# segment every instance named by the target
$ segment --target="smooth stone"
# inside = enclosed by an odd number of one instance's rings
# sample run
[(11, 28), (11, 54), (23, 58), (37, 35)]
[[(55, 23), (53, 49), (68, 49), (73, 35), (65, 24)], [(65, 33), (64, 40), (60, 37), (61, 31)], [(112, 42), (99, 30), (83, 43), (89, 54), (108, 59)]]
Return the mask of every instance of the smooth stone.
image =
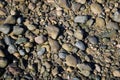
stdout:
[(88, 36), (88, 39), (91, 44), (97, 44), (98, 42), (97, 38), (94, 36)]
[(95, 64), (95, 68), (99, 73), (101, 71), (101, 67), (97, 64)]
[(14, 40), (10, 37), (6, 35), (4, 38), (4, 41), (6, 45), (9, 45), (14, 44), (15, 40)]
[(59, 28), (58, 28), (54, 26), (50, 25), (46, 27), (46, 29), (48, 33), (48, 35), (54, 39), (56, 39), (58, 37), (59, 33)]
[(66, 58), (66, 63), (67, 65), (72, 67), (76, 67), (77, 63), (77, 59), (73, 56), (71, 55), (67, 55)]
[(52, 75), (54, 76), (58, 74), (59, 72), (57, 67), (55, 67), (52, 71)]
[(76, 16), (74, 20), (74, 22), (78, 23), (82, 23), (82, 24), (86, 22), (88, 19), (88, 17), (84, 15), (80, 15), (82, 16)]
[(98, 3), (104, 3), (106, 1), (104, 0), (97, 0)]
[(23, 18), (22, 17), (18, 17), (20, 18), (17, 18), (17, 23), (20, 24), (23, 22)]
[(66, 43), (65, 42), (62, 46), (62, 48), (66, 50), (67, 51), (72, 51), (73, 47), (72, 44)]
[(86, 3), (86, 0), (74, 0), (79, 3), (84, 4)]
[(24, 31), (24, 29), (19, 26), (14, 26), (13, 29), (13, 34), (15, 35), (19, 35), (23, 33)]
[(0, 57), (0, 68), (5, 68), (7, 66), (8, 62), (6, 58)]
[(3, 34), (8, 34), (10, 31), (11, 30), (9, 25), (5, 24), (1, 25), (0, 26), (0, 32), (5, 33)]
[(25, 54), (25, 51), (23, 50), (18, 50), (19, 54), (22, 56), (26, 55)]
[(38, 56), (40, 56), (44, 54), (46, 50), (45, 48), (41, 48), (37, 53)]
[(27, 42), (27, 39), (23, 37), (19, 38), (18, 38), (16, 42), (16, 44), (19, 44)]
[(83, 36), (83, 31), (82, 30), (78, 30), (74, 32), (74, 37), (78, 38), (76, 39), (82, 40), (84, 35)]
[(81, 80), (78, 78), (72, 78), (72, 80)]
[(51, 38), (48, 39), (51, 50), (51, 52), (56, 53), (60, 50), (60, 46), (59, 42)]
[(106, 28), (111, 29), (115, 29), (116, 30), (120, 29), (119, 25), (117, 23), (109, 21), (106, 25)]
[(56, 1), (59, 5), (59, 6), (67, 10), (69, 10), (70, 5), (69, 7), (69, 1), (65, 0), (58, 0)]
[(16, 18), (12, 15), (11, 15), (7, 17), (4, 23), (5, 24), (15, 24), (16, 22)]
[(29, 20), (26, 20), (24, 23), (24, 24), (27, 28), (28, 30), (32, 31), (36, 29), (36, 26), (32, 25), (34, 24), (31, 24)]
[(113, 19), (114, 21), (119, 22), (120, 22), (120, 12), (116, 11), (114, 14)]
[(64, 59), (66, 58), (67, 54), (63, 52), (61, 52), (58, 54), (59, 58)]
[(97, 17), (96, 20), (96, 26), (103, 27), (105, 26), (105, 22), (103, 18)]
[(89, 76), (92, 70), (90, 66), (83, 63), (79, 64), (77, 64), (77, 68), (79, 69), (81, 74), (87, 77)]
[(71, 7), (73, 11), (78, 11), (80, 9), (81, 5), (78, 3), (72, 3), (72, 7)]
[(0, 49), (0, 57), (5, 57), (5, 53)]
[(17, 50), (15, 46), (13, 45), (9, 45), (8, 47), (8, 51), (9, 53), (13, 53), (17, 52)]
[(97, 3), (92, 3), (90, 6), (91, 10), (94, 14), (99, 14), (103, 12), (101, 11), (103, 11), (101, 6)]
[(81, 41), (77, 41), (75, 44), (75, 46), (81, 50), (85, 50), (86, 49), (85, 44)]
[(35, 42), (39, 44), (43, 44), (47, 39), (45, 36), (41, 35), (36, 37), (35, 38)]
[(94, 21), (95, 20), (91, 19), (87, 21), (86, 25), (88, 25), (90, 27), (93, 25)]
[(47, 69), (50, 69), (52, 65), (48, 62), (45, 62), (44, 65)]
[(119, 77), (120, 79), (120, 70), (115, 70), (112, 72), (114, 77)]

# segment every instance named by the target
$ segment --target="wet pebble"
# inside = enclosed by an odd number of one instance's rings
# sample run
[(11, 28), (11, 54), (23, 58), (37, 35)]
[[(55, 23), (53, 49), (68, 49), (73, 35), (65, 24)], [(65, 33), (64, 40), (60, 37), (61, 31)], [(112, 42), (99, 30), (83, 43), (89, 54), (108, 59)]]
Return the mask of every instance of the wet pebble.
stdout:
[(23, 33), (24, 31), (24, 29), (22, 27), (18, 26), (14, 26), (13, 29), (13, 34), (15, 35), (19, 35)]
[(37, 53), (38, 56), (40, 56), (44, 54), (46, 50), (45, 48), (41, 48)]
[(7, 66), (8, 62), (6, 58), (0, 57), (0, 68), (5, 68)]
[(15, 46), (13, 45), (9, 45), (8, 48), (8, 52), (12, 54), (16, 52), (17, 52), (17, 50)]
[(86, 49), (85, 44), (81, 41), (77, 41), (75, 44), (75, 46), (81, 50), (85, 50)]
[(71, 55), (67, 55), (66, 58), (66, 63), (67, 65), (72, 67), (76, 67), (77, 63), (77, 59), (73, 56)]
[(58, 54), (59, 58), (64, 59), (66, 58), (67, 54), (65, 52), (61, 52)]
[(102, 7), (97, 3), (92, 3), (90, 6), (91, 10), (94, 14), (98, 14), (102, 13)]
[(97, 38), (94, 36), (88, 36), (88, 39), (91, 44), (97, 44), (98, 42)]
[(10, 26), (6, 24), (2, 24), (4, 25), (0, 25), (0, 32), (5, 33), (3, 34), (8, 34), (10, 31)]
[(106, 25), (106, 28), (111, 29), (115, 29), (116, 30), (120, 29), (120, 28), (117, 23), (109, 21)]
[(88, 19), (88, 17), (84, 15), (80, 15), (82, 16), (76, 16), (74, 20), (74, 22), (78, 23), (82, 23), (82, 24), (86, 22)]
[(35, 38), (35, 42), (39, 44), (43, 44), (47, 39), (45, 36), (41, 35), (36, 37)]

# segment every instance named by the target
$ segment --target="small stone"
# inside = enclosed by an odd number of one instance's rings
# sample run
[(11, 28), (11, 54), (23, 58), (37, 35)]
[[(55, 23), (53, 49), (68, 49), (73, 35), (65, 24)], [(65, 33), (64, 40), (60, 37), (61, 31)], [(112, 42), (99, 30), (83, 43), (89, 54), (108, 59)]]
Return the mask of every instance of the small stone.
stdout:
[(56, 1), (59, 5), (59, 6), (67, 10), (69, 10), (69, 8), (70, 6), (68, 1), (66, 0), (58, 0)]
[(1, 16), (5, 16), (6, 15), (5, 11), (1, 10), (0, 9), (0, 14)]
[(0, 68), (5, 68), (7, 66), (8, 62), (6, 58), (0, 57)]
[(91, 10), (94, 14), (98, 14), (102, 13), (102, 8), (98, 3), (94, 3), (90, 5)]
[(94, 36), (88, 36), (88, 39), (91, 44), (97, 44), (98, 42), (97, 38)]
[(86, 0), (74, 0), (79, 3), (84, 4), (86, 3)]
[(118, 29), (120, 28), (117, 23), (109, 21), (106, 25), (106, 28), (111, 29), (119, 30)]
[(22, 17), (18, 17), (20, 18), (17, 18), (17, 23), (20, 24), (23, 22), (23, 18)]
[(5, 56), (4, 52), (0, 49), (0, 57), (5, 57)]
[(9, 45), (8, 49), (9, 53), (13, 53), (17, 52), (17, 50), (15, 46), (13, 45)]
[(62, 48), (66, 50), (67, 51), (72, 51), (73, 47), (71, 44), (67, 43), (66, 43), (62, 45)]
[(58, 73), (58, 68), (57, 67), (53, 69), (52, 72), (53, 77), (54, 76), (58, 74), (59, 72)]
[(93, 25), (94, 21), (95, 20), (91, 19), (89, 20), (88, 20), (86, 24), (90, 27)]
[(16, 42), (16, 44), (19, 44), (27, 42), (27, 39), (23, 37), (19, 38), (18, 38)]
[(10, 31), (10, 26), (6, 24), (2, 24), (4, 25), (0, 25), (0, 32), (5, 33), (3, 34), (8, 34)]
[(81, 64), (77, 64), (78, 69), (79, 69), (81, 74), (87, 77), (90, 75), (91, 70), (92, 70), (90, 66), (83, 63)]
[(5, 24), (15, 24), (16, 22), (16, 18), (13, 16), (11, 15), (7, 17), (4, 23)]
[(76, 39), (82, 40), (84, 35), (83, 36), (83, 31), (82, 30), (78, 30), (74, 32), (74, 37), (78, 38)]
[(19, 54), (22, 56), (26, 55), (25, 54), (25, 51), (23, 50), (18, 50)]
[(97, 17), (96, 20), (96, 26), (103, 27), (105, 26), (105, 22), (104, 19), (103, 19), (99, 17)]
[(62, 10), (56, 10), (56, 15), (58, 16), (62, 16)]
[(6, 45), (10, 45), (14, 43), (14, 40), (10, 37), (6, 35), (4, 38), (4, 41)]
[(29, 3), (28, 7), (30, 10), (34, 10), (35, 8), (35, 4), (31, 3)]
[(59, 42), (53, 39), (49, 38), (49, 40), (48, 38), (49, 44), (51, 48), (51, 52), (57, 53), (60, 49), (60, 44), (58, 43)]
[(114, 70), (113, 73), (114, 77), (120, 77), (120, 71), (118, 70)]
[(40, 72), (41, 74), (45, 72), (45, 68), (46, 67), (42, 66)]
[(75, 44), (75, 46), (81, 50), (85, 50), (86, 49), (85, 44), (81, 41), (77, 41)]
[(119, 22), (120, 22), (120, 12), (116, 11), (114, 14), (113, 19), (114, 21)]
[(77, 63), (77, 59), (73, 56), (71, 55), (67, 55), (66, 58), (66, 64), (69, 66), (76, 67)]
[(23, 33), (24, 31), (24, 29), (22, 27), (18, 26), (14, 26), (13, 29), (13, 34), (15, 35), (19, 35)]
[(72, 10), (76, 12), (77, 11), (80, 9), (81, 5), (78, 3), (72, 3), (72, 7), (71, 5)]
[(49, 62), (45, 62), (44, 64), (47, 69), (50, 69), (51, 68), (51, 64)]
[(104, 0), (97, 0), (98, 3), (104, 3), (106, 1)]
[(72, 78), (72, 80), (81, 80), (78, 78)]
[(36, 37), (35, 38), (35, 42), (39, 44), (42, 44), (47, 40), (45, 36), (41, 35)]
[(66, 53), (62, 52), (61, 51), (58, 55), (61, 59), (65, 59), (67, 55)]
[(48, 3), (54, 3), (56, 1), (52, 0), (47, 0)]
[(46, 27), (46, 29), (48, 33), (48, 35), (52, 37), (54, 39), (56, 39), (58, 36), (59, 32), (59, 28), (58, 28), (54, 26), (50, 25)]
[(80, 15), (82, 16), (76, 16), (74, 20), (74, 22), (78, 23), (82, 23), (82, 24), (86, 22), (88, 19), (88, 17), (84, 15)]
[(46, 50), (45, 48), (41, 48), (37, 53), (38, 56), (40, 56), (44, 54)]
[(95, 64), (95, 68), (99, 73), (101, 70), (101, 69), (99, 65)]
[(36, 29), (36, 26), (35, 26), (29, 23), (31, 22), (28, 20), (27, 19), (24, 23), (24, 24), (28, 29), (28, 30), (32, 31)]

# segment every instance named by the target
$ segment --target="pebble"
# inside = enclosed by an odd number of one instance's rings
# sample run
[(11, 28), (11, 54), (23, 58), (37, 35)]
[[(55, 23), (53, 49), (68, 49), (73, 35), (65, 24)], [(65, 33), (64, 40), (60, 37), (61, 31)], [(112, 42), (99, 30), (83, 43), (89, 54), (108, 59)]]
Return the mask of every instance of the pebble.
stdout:
[(35, 42), (39, 44), (43, 44), (47, 39), (45, 36), (41, 35), (36, 37), (35, 38)]
[(101, 71), (101, 67), (97, 64), (95, 64), (95, 68), (99, 73)]
[(109, 21), (106, 25), (106, 28), (111, 29), (119, 30), (118, 29), (120, 28), (117, 23)]
[(16, 18), (13, 16), (11, 15), (7, 17), (4, 23), (5, 24), (15, 24), (16, 22)]
[(79, 3), (84, 4), (86, 3), (86, 0), (74, 0)]
[(120, 71), (118, 70), (114, 70), (113, 73), (114, 77), (119, 77), (120, 79)]
[(58, 54), (59, 58), (64, 59), (66, 58), (67, 54), (63, 52), (61, 52)]
[(19, 54), (22, 56), (26, 55), (25, 54), (25, 51), (21, 49), (22, 50), (18, 50)]
[(48, 39), (51, 50), (51, 52), (56, 53), (60, 50), (60, 44), (58, 43), (59, 42), (51, 38), (50, 38)]
[(17, 23), (20, 24), (23, 22), (23, 18), (22, 17), (18, 17), (20, 18), (17, 18)]
[(92, 3), (90, 6), (91, 10), (94, 14), (98, 14), (102, 13), (102, 7), (97, 3)]
[(98, 3), (104, 3), (106, 1), (104, 0), (97, 0)]
[(51, 64), (49, 62), (45, 62), (44, 65), (47, 69), (50, 69), (51, 68)]
[(29, 3), (28, 7), (30, 10), (34, 10), (35, 8), (35, 4), (31, 3)]
[(5, 56), (4, 52), (0, 49), (0, 57), (5, 57)]
[(97, 44), (98, 42), (97, 38), (94, 36), (88, 36), (88, 39), (91, 44)]
[(0, 25), (0, 32), (5, 33), (3, 34), (8, 34), (10, 31), (10, 26), (6, 24), (2, 24), (4, 25)]
[(18, 38), (16, 42), (16, 44), (19, 44), (27, 42), (27, 39), (23, 37), (19, 38)]
[(54, 76), (58, 74), (59, 72), (57, 67), (55, 67), (52, 71), (52, 75)]
[(46, 29), (48, 33), (48, 35), (54, 39), (56, 39), (58, 37), (59, 33), (59, 28), (58, 28), (54, 26), (50, 25), (46, 27)]
[(38, 56), (40, 56), (44, 54), (46, 50), (45, 48), (41, 48), (37, 53)]
[(6, 35), (4, 38), (4, 41), (6, 45), (10, 45), (13, 44), (14, 40), (13, 42), (13, 39), (10, 39), (12, 38)]
[(78, 30), (74, 32), (74, 37), (78, 38), (76, 39), (82, 40), (84, 35), (83, 36), (83, 31), (82, 30)]
[(12, 54), (13, 53), (17, 52), (17, 50), (15, 46), (13, 45), (9, 45), (8, 48), (8, 52)]
[(14, 26), (13, 29), (13, 34), (15, 35), (19, 35), (23, 33), (24, 31), (24, 29), (22, 27), (18, 26)]
[(4, 11), (0, 9), (0, 16), (5, 16), (6, 15), (5, 11)]
[(80, 15), (82, 16), (77, 16), (74, 18), (74, 22), (83, 24), (84, 23), (88, 20), (88, 17), (85, 15)]
[(8, 62), (6, 58), (0, 57), (0, 68), (5, 68), (7, 66)]
[(76, 42), (75, 45), (75, 46), (81, 50), (85, 50), (86, 49), (85, 44), (81, 41), (80, 40)]
[(79, 3), (72, 3), (72, 7), (71, 7), (74, 12), (75, 10), (75, 12), (79, 10), (81, 6)]
[(120, 22), (120, 12), (116, 11), (114, 14), (113, 19), (114, 21), (119, 22)]
[(96, 20), (96, 26), (103, 27), (105, 26), (105, 22), (103, 18), (97, 17)]
[(73, 47), (72, 45), (68, 43), (64, 43), (62, 46), (62, 48), (66, 50), (67, 51), (72, 51)]
[(79, 69), (81, 74), (87, 77), (89, 76), (92, 69), (91, 68), (89, 65), (82, 63), (81, 64), (77, 64), (77, 68)]
[(36, 26), (35, 26), (29, 23), (31, 22), (28, 20), (27, 19), (24, 23), (24, 24), (27, 28), (28, 30), (32, 31), (36, 29)]
[(66, 0), (58, 0), (56, 1), (59, 5), (59, 6), (67, 10), (69, 10), (69, 2)]
[(73, 56), (71, 55), (67, 55), (66, 58), (66, 63), (67, 65), (72, 67), (76, 67), (77, 63), (77, 59)]

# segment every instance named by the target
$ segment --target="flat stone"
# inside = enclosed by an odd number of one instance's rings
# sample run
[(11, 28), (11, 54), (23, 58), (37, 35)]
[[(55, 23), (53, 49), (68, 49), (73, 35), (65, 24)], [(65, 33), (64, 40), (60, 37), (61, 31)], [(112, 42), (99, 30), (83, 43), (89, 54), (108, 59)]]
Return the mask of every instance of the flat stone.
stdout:
[(99, 14), (103, 12), (101, 11), (103, 11), (101, 6), (97, 3), (94, 3), (90, 5), (91, 11), (95, 14)]
[(5, 33), (3, 34), (8, 34), (10, 31), (10, 26), (6, 24), (2, 24), (4, 25), (0, 25), (0, 32)]
[(66, 53), (62, 52), (61, 51), (58, 55), (61, 59), (65, 59), (67, 55)]
[(11, 15), (7, 17), (4, 23), (5, 24), (15, 24), (16, 22), (16, 18), (13, 16)]
[(67, 65), (72, 67), (76, 67), (77, 63), (77, 59), (73, 56), (71, 55), (67, 55), (66, 58), (66, 63)]
[(77, 41), (75, 44), (75, 46), (81, 50), (85, 50), (86, 49), (85, 44), (81, 41)]
[(82, 16), (76, 16), (74, 20), (74, 22), (83, 24), (84, 23), (88, 20), (88, 17), (84, 15), (80, 15)]
[(73, 47), (72, 45), (68, 43), (64, 43), (62, 46), (62, 48), (66, 50), (67, 51), (72, 51)]
[(5, 68), (7, 66), (8, 62), (6, 58), (0, 57), (0, 68)]
[(48, 33), (48, 35), (54, 39), (56, 39), (58, 36), (59, 32), (59, 28), (58, 28), (54, 26), (50, 25), (46, 27), (46, 29)]

